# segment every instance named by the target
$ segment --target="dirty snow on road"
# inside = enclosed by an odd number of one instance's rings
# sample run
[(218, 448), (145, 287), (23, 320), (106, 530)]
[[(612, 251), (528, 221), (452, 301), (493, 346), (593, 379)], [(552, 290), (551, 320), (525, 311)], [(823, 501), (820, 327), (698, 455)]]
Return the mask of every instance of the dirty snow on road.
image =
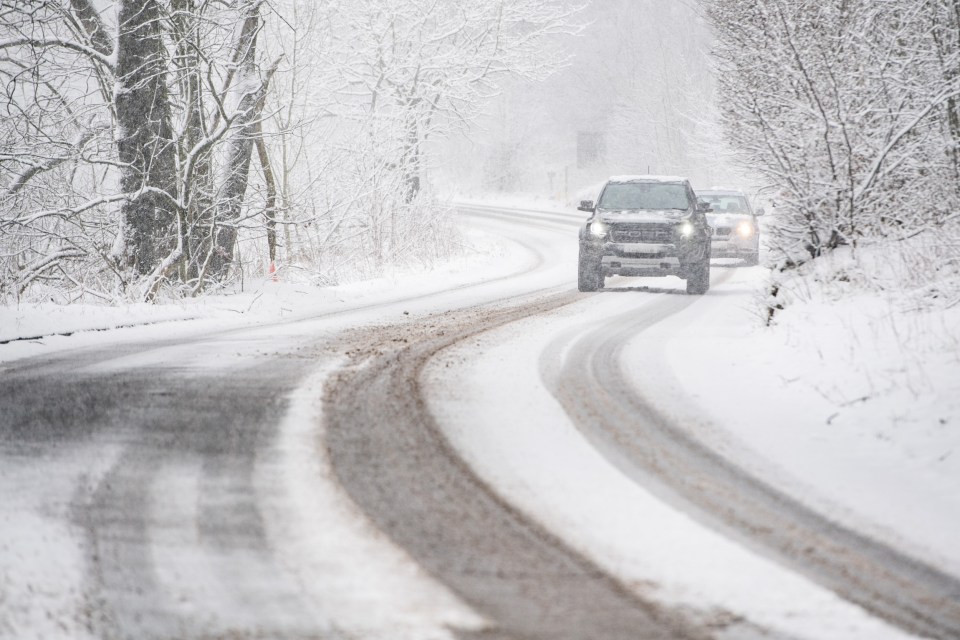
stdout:
[[(431, 407), (461, 455), (498, 491), (646, 597), (689, 608), (693, 615), (732, 638), (752, 637), (763, 630), (777, 637), (878, 639), (911, 637), (764, 557), (761, 553), (721, 536), (619, 471), (578, 431), (548, 389), (565, 354), (558, 346), (622, 313), (640, 313), (672, 294), (635, 292), (615, 294), (607, 292), (542, 318), (516, 323), (444, 352), (426, 373)], [(737, 287), (718, 284), (712, 291), (721, 296)], [(650, 363), (646, 354), (632, 354), (640, 367)], [(633, 281), (632, 285), (649, 286), (657, 281)], [(695, 314), (698, 302), (682, 313)], [(669, 320), (661, 324), (669, 334)]]
[[(884, 639), (911, 637), (770, 557), (753, 542), (688, 512), (656, 479), (629, 475), (581, 431), (555, 396), (557, 376), (578, 340), (612, 318), (655, 312), (666, 315), (625, 341), (616, 365), (656, 408), (675, 417), (709, 445), (822, 514), (957, 575), (960, 564), (951, 533), (960, 530), (954, 434), (956, 359), (930, 352), (922, 384), (904, 390), (895, 374), (876, 380), (876, 372), (896, 368), (902, 353), (878, 347), (859, 368), (811, 354), (836, 344), (850, 327), (843, 319), (811, 329), (801, 310), (770, 330), (751, 312), (765, 271), (754, 269), (713, 269), (714, 287), (703, 299), (684, 296), (680, 279), (610, 281), (613, 291), (587, 296), (556, 311), (511, 323), (454, 345), (432, 359), (422, 379), (429, 409), (456, 450), (489, 488), (642, 597), (684, 611), (693, 623), (723, 637), (859, 638)], [(576, 214), (514, 210), (501, 206), (467, 216), (474, 254), (441, 270), (323, 289), (291, 282), (261, 282), (249, 292), (190, 305), (63, 313), (43, 305), (0, 309), (0, 365), (5, 373), (23, 372), (45, 357), (64, 364), (56, 377), (70, 375), (70, 356), (118, 348), (110, 362), (88, 370), (99, 375), (149, 368), (207, 375), (256, 367), (322, 338), (283, 396), (276, 438), (252, 462), (253, 499), (264, 521), (268, 557), (263, 573), (279, 572), (258, 586), (314, 603), (312, 625), (362, 638), (388, 638), (392, 628), (411, 638), (448, 638), (448, 627), (477, 630), (485, 621), (387, 538), (337, 485), (324, 444), (320, 388), (344, 364), (337, 337), (363, 326), (416, 324), (433, 314), (495, 302), (508, 297), (575, 288)], [(107, 477), (128, 443), (108, 430), (79, 443), (63, 442), (32, 458), (5, 429), (2, 443), (0, 535), (0, 636), (21, 638), (92, 633), (83, 522), (72, 510)], [(257, 606), (245, 613), (243, 599), (207, 597), (225, 586), (210, 576), (253, 556), (198, 557), (196, 532), (189, 523), (199, 499), (190, 461), (168, 458), (152, 479), (147, 519), (157, 525), (152, 550), (168, 606), (203, 624), (192, 630), (222, 631), (257, 628)], [(925, 425), (919, 432), (898, 427), (899, 407), (913, 397), (908, 420)], [(879, 402), (854, 403), (870, 380), (883, 390)], [(250, 580), (253, 564), (237, 574)], [(110, 329), (150, 321), (150, 326)]]

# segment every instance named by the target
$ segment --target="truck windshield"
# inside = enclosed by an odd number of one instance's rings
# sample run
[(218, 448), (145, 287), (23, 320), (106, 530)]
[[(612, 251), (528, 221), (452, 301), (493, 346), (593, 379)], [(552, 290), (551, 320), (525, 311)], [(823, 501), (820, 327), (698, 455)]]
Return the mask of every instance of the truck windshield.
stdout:
[(689, 205), (686, 187), (682, 184), (670, 183), (656, 183), (626, 182), (624, 183), (611, 183), (606, 186), (598, 204), (598, 208), (611, 210), (638, 209), (660, 210), (669, 209), (687, 209)]

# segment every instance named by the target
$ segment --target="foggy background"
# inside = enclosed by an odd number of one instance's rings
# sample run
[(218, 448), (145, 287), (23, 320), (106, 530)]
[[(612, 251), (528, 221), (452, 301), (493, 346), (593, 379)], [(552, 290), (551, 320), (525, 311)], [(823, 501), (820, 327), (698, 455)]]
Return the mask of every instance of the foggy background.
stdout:
[(500, 194), (536, 195), (570, 203), (598, 188), (609, 175), (647, 173), (686, 176), (701, 190), (714, 185), (754, 187), (733, 163), (719, 128), (710, 51), (713, 43), (709, 27), (693, 3), (650, 0), (611, 0), (586, 6), (576, 19), (583, 27), (579, 34), (559, 39), (570, 54), (564, 66), (544, 82), (510, 81), (469, 129), (433, 146), (432, 181), (441, 192), (446, 185), (463, 195)]

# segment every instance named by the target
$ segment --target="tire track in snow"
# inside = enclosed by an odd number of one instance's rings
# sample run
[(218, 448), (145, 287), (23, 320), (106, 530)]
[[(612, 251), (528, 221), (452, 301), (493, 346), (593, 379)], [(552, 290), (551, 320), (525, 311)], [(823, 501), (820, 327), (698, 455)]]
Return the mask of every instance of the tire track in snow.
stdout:
[[(103, 638), (281, 637), (288, 638), (333, 637), (323, 623), (318, 625), (297, 587), (285, 579), (265, 531), (253, 481), (259, 454), (272, 447), (287, 395), (315, 364), (294, 353), (259, 357), (253, 369), (176, 367), (187, 349), (187, 359), (202, 357), (203, 348), (219, 345), (249, 353), (262, 344), (264, 327), (238, 327), (231, 330), (62, 351), (17, 361), (5, 368), (0, 393), (6, 404), (0, 418), (0, 455), (28, 459), (57, 475), (58, 469), (48, 463), (53, 453), (73, 450), (103, 441), (120, 450), (114, 462), (94, 479), (81, 477), (72, 494), (58, 497), (70, 506), (70, 529), (79, 529), (78, 546), (86, 546), (85, 626)], [(517, 271), (436, 291), (374, 302), (274, 323), (276, 327), (442, 297), (535, 272), (547, 259), (541, 248), (521, 240), (531, 258)], [(231, 344), (248, 333), (255, 336), (250, 344)], [(188, 493), (167, 498), (167, 491)], [(175, 472), (177, 484), (167, 484)], [(518, 225), (537, 226), (522, 219)]]
[(581, 640), (588, 637), (606, 640), (690, 640), (710, 637), (709, 633), (693, 627), (675, 612), (639, 598), (576, 552), (506, 503), (474, 474), (451, 447), (425, 407), (419, 380), (424, 365), (443, 349), (485, 331), (583, 299), (582, 293), (563, 291), (499, 306), (495, 305), (428, 318), (406, 325), (360, 331), (350, 340), (352, 365), (332, 377), (326, 385), (324, 416), (331, 461), (341, 484), (372, 521), (419, 563), (494, 625), (484, 633), (460, 632), (460, 638), (506, 639)]
[(548, 387), (584, 435), (613, 463), (634, 479), (718, 529), (756, 546), (782, 563), (902, 629), (940, 640), (960, 639), (960, 580), (888, 546), (837, 524), (797, 500), (738, 467), (653, 408), (626, 375), (620, 363), (621, 352), (632, 337), (694, 303), (697, 298), (668, 297), (657, 304), (616, 316), (585, 334), (565, 335), (545, 351), (541, 372)]
[[(276, 434), (270, 426), (278, 422), (284, 410), (282, 395), (298, 379), (299, 362), (283, 366), (274, 358), (268, 383), (256, 370), (194, 374), (149, 370), (127, 373), (126, 380), (135, 380), (143, 396), (112, 406), (106, 429), (125, 444), (121, 457), (92, 492), (79, 494), (74, 504), (75, 521), (86, 531), (91, 599), (97, 611), (96, 628), (102, 638), (190, 638), (256, 634), (266, 637), (321, 638), (309, 604), (280, 571), (274, 571), (274, 553), (262, 521), (253, 475), (258, 453), (270, 446)], [(162, 482), (176, 468), (178, 484)], [(108, 398), (112, 387), (101, 383), (101, 393)], [(164, 496), (169, 491), (186, 491), (187, 495)]]

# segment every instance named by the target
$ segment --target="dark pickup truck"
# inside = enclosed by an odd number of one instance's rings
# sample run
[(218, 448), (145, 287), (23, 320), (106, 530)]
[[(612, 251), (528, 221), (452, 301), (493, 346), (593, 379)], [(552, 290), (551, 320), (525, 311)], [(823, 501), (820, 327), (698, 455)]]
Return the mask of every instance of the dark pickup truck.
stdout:
[(578, 209), (592, 214), (580, 231), (578, 286), (580, 291), (596, 291), (604, 286), (606, 277), (613, 275), (630, 276), (677, 276), (686, 280), (686, 293), (699, 295), (706, 293), (710, 285), (711, 230), (705, 216), (708, 205), (700, 204), (688, 180), (681, 177), (659, 176), (619, 176), (608, 179), (597, 202), (583, 201)]

